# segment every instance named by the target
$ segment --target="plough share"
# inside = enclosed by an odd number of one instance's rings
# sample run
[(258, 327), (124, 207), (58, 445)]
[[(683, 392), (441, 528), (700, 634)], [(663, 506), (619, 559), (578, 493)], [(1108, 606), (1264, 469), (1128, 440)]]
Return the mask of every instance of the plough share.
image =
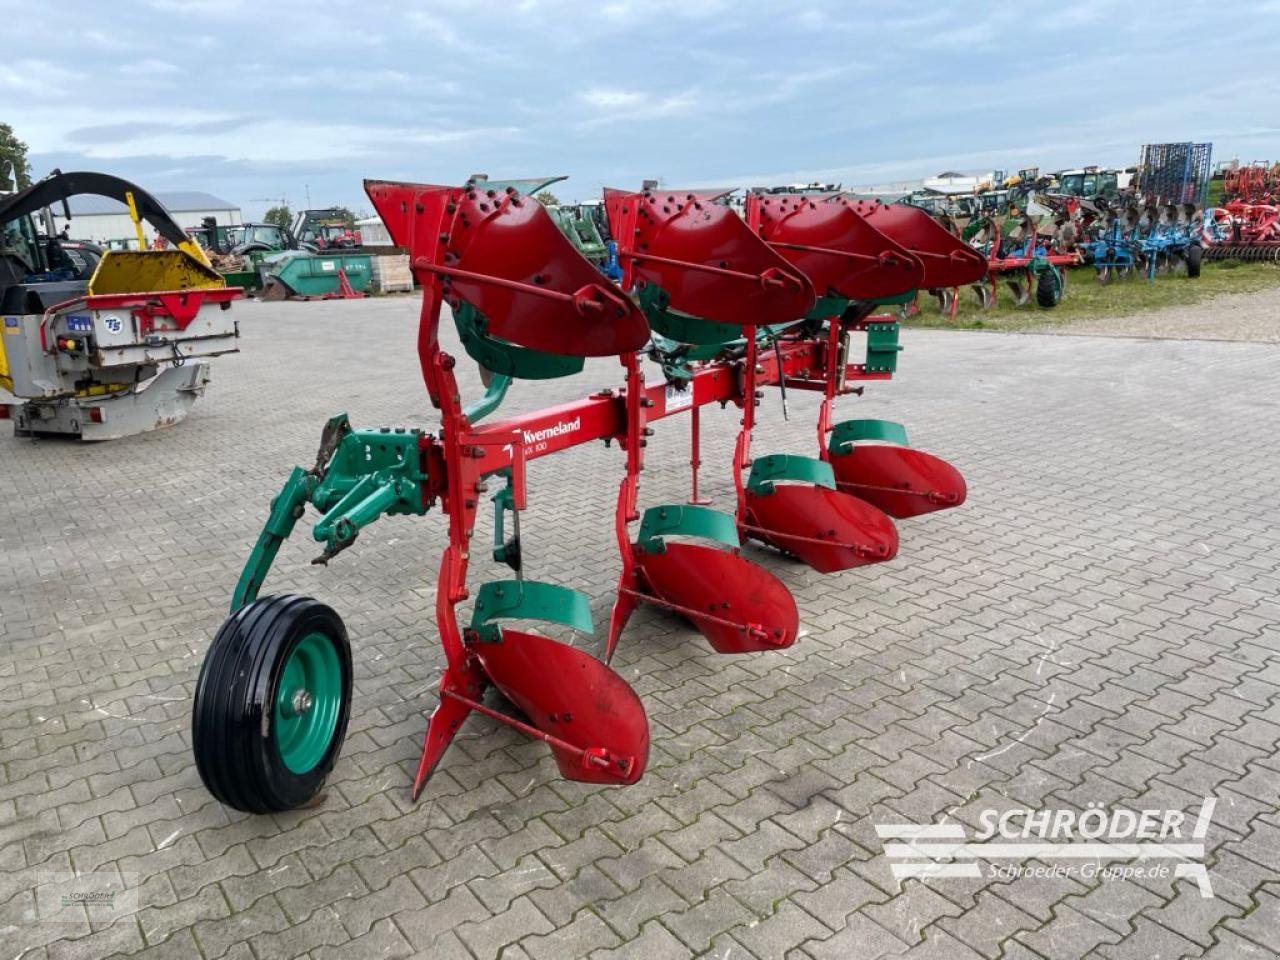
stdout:
[[(863, 389), (854, 383), (890, 379), (897, 365), (899, 318), (876, 309), (909, 301), (917, 289), (972, 284), (986, 275), (986, 261), (919, 210), (860, 202), (836, 193), (748, 193), (741, 215), (716, 193), (607, 190), (603, 201), (622, 279), (616, 284), (586, 259), (528, 190), (536, 181), (473, 180), (460, 187), (368, 181), (365, 188), (396, 244), (407, 248), (423, 297), (417, 346), (426, 389), (440, 416), (440, 430), (356, 430), (341, 413), (326, 424), (314, 467), (296, 467), (280, 493), (232, 597), (232, 613), (212, 643), (196, 688), (193, 745), (203, 781), (221, 802), (253, 813), (289, 809), (312, 801), (337, 758), (349, 716), (352, 667), (346, 630), (334, 610), (309, 598), (258, 593), (280, 546), (311, 503), (321, 514), (312, 529), (325, 563), (354, 542), (361, 528), (385, 514), (424, 514), (437, 504), (448, 517), (448, 540), (436, 577), (435, 616), (446, 662), (412, 789), (416, 798), (467, 716), (477, 712), (547, 743), (562, 775), (573, 780), (624, 785), (640, 779), (649, 755), (649, 728), (642, 701), (609, 663), (633, 612), (646, 603), (683, 616), (720, 653), (786, 649), (798, 639), (799, 611), (785, 584), (742, 552), (743, 541), (756, 539), (826, 573), (893, 559), (899, 546), (894, 519), (912, 517), (961, 504), (967, 495), (963, 476), (945, 460), (909, 446), (901, 425), (877, 420), (833, 421), (836, 398)], [(499, 622), (534, 620), (592, 632), (587, 597), (563, 586), (524, 579), (518, 518), (531, 502), (527, 464), (597, 440), (616, 442), (624, 460), (614, 515), (621, 568), (602, 661), (574, 646)], [(585, 357), (617, 356), (623, 373), (621, 386), (534, 413), (487, 422), (514, 379), (546, 379), (580, 371)], [(820, 392), (816, 456), (752, 452), (757, 407), (766, 387)], [(701, 407), (733, 403), (743, 412), (731, 469), (736, 501), (733, 514), (711, 510), (697, 494)], [(690, 502), (640, 507), (647, 441), (662, 420), (681, 414), (691, 417)], [(488, 480), (497, 481), (493, 556), (515, 576), (479, 585), (465, 626), (458, 607), (473, 596), (467, 584), (476, 518)], [(437, 332), (447, 304), (469, 357), (481, 364), (486, 393), (464, 406), (455, 374), (458, 359), (442, 351)], [(484, 702), (487, 688), (496, 687), (517, 712)], [(852, 336), (866, 335), (865, 359), (849, 360)], [(646, 359), (662, 366), (662, 380), (646, 381)]]

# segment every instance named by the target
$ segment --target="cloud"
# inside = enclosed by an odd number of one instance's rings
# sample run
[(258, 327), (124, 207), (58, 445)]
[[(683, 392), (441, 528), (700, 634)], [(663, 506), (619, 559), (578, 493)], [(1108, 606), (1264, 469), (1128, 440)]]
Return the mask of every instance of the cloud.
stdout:
[(580, 101), (592, 109), (593, 115), (581, 121), (579, 127), (587, 127), (676, 116), (695, 112), (699, 106), (699, 98), (694, 90), (686, 90), (668, 94), (604, 87), (596, 87), (579, 94)]
[(179, 122), (169, 123), (149, 121), (122, 122), (77, 128), (67, 132), (64, 137), (69, 143), (91, 146), (109, 144), (126, 143), (152, 136), (171, 133), (208, 134), (224, 133), (239, 129), (256, 121), (249, 117), (229, 117), (192, 122)]
[(178, 74), (182, 72), (181, 68), (170, 62), (154, 58), (146, 58), (139, 61), (122, 64), (120, 68), (122, 73), (152, 77)]
[(616, 109), (637, 106), (644, 103), (648, 100), (648, 95), (640, 91), (622, 90), (614, 88), (591, 88), (578, 96), (581, 100), (591, 106), (601, 109)]
[[(0, 60), (0, 117), (31, 145), (37, 165), (107, 169), (157, 189), (204, 189), (244, 203), (281, 194), (357, 206), (365, 175), (448, 183), (479, 169), (514, 176), (551, 171), (573, 175), (556, 193), (567, 198), (596, 196), (601, 183), (624, 186), (656, 176), (676, 185), (839, 179), (847, 183), (909, 179), (944, 169), (1134, 163), (1142, 141), (1213, 139), (1216, 158), (1280, 156), (1273, 106), (1280, 92), (1274, 57), (1280, 38), (1279, 0), (1265, 0), (1245, 31), (1221, 31), (1217, 9), (1195, 6), (1163, 18), (1136, 16), (1118, 0), (1028, 0), (1013, 14), (1007, 5), (797, 0), (602, 0), (593, 8), (573, 0), (365, 0), (356, 8), (316, 5), (314, 0), (155, 0), (133, 4), (63, 0), (58, 12), (76, 30), (50, 30), (37, 17), (9, 16), (6, 38), (20, 60)], [(1214, 68), (1225, 63), (1250, 63), (1248, 74)]]
[(0, 89), (19, 94), (39, 95), (56, 99), (64, 99), (73, 95), (75, 88), (87, 80), (86, 75), (80, 71), (68, 69), (49, 60), (34, 58), (25, 58), (11, 61), (0, 59)]

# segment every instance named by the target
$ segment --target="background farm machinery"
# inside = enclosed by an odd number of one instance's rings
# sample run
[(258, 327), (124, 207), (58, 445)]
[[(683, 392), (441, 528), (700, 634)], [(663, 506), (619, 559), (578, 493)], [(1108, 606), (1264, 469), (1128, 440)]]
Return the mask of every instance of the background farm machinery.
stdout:
[[(117, 438), (176, 423), (185, 417), (210, 380), (208, 358), (237, 349), (238, 329), (228, 310), (241, 291), (227, 287), (203, 254), (152, 196), (133, 184), (103, 173), (56, 173), (0, 202), (0, 386), (23, 402), (0, 404), (0, 418), (12, 419), (18, 436), (61, 435), (93, 440)], [(81, 193), (105, 196), (124, 201), (133, 218), (142, 250), (105, 252), (38, 234), (34, 215)], [(141, 222), (145, 220), (175, 248), (148, 251), (143, 244)]]
[(1225, 171), (1223, 178), (1223, 204), (1205, 212), (1203, 236), (1207, 258), (1215, 260), (1235, 260), (1280, 262), (1280, 164), (1257, 162)]
[(249, 291), (260, 291), (265, 300), (355, 298), (362, 296), (372, 280), (372, 258), (360, 251), (360, 236), (347, 227), (335, 209), (304, 211), (298, 214), (291, 228), (272, 223), (254, 223), (220, 226), (209, 218), (199, 227), (186, 231), (200, 246), (227, 284)]
[(1231, 260), (1262, 261), (1280, 263), (1280, 204), (1254, 203), (1232, 201), (1206, 212), (1203, 236), (1207, 258), (1214, 260)]
[[(424, 514), (439, 505), (449, 523), (436, 583), (435, 616), (446, 663), (414, 781), (415, 798), (467, 716), (477, 712), (547, 743), (563, 776), (617, 785), (638, 780), (647, 765), (649, 731), (642, 700), (608, 664), (632, 614), (641, 605), (655, 605), (687, 619), (719, 653), (783, 650), (799, 639), (797, 605), (783, 582), (750, 559), (742, 544), (754, 539), (825, 573), (891, 560), (899, 543), (894, 521), (962, 504), (966, 488), (959, 471), (934, 455), (911, 448), (901, 425), (877, 420), (834, 421), (835, 400), (894, 374), (899, 347), (897, 318), (874, 311), (924, 288), (969, 285), (987, 272), (983, 258), (920, 211), (827, 193), (748, 193), (740, 216), (721, 193), (607, 190), (603, 204), (622, 279), (611, 282), (518, 181), (483, 181), (452, 187), (370, 181), (365, 188), (396, 244), (407, 247), (424, 294), (417, 343), (426, 389), (440, 416), (440, 430), (357, 430), (340, 414), (326, 424), (314, 467), (296, 467), (277, 498), (232, 597), (232, 613), (209, 648), (194, 698), (193, 743), (200, 775), (218, 800), (245, 811), (272, 811), (303, 805), (315, 795), (338, 755), (351, 707), (350, 645), (338, 614), (310, 598), (258, 595), (278, 549), (311, 504), (321, 513), (311, 529), (325, 564), (353, 544), (362, 528), (385, 514)], [(535, 502), (525, 474), (528, 462), (595, 441), (616, 442), (622, 466), (614, 519), (621, 569), (602, 658), (504, 621), (538, 621), (591, 631), (588, 599), (567, 587), (525, 579), (519, 517)], [(623, 384), (547, 409), (486, 423), (516, 379), (548, 379), (579, 371), (587, 357), (617, 357)], [(818, 392), (815, 455), (753, 452), (752, 436), (764, 388)], [(689, 416), (692, 477), (690, 502), (643, 506), (640, 485), (649, 438), (663, 418)], [(732, 462), (733, 511), (712, 511), (697, 493), (701, 407), (711, 403), (737, 405), (742, 417)], [(489, 484), (496, 484), (494, 557), (511, 575), (468, 587), (477, 512)], [(447, 309), (488, 387), (465, 405), (454, 374), (459, 359), (442, 351), (437, 331)], [(852, 360), (853, 337), (866, 336), (865, 356)], [(509, 706), (485, 699), (492, 686)]]
[[(1080, 254), (1062, 243), (1060, 231), (1049, 234), (1041, 233), (1041, 218), (1024, 211), (1015, 211), (1002, 218), (991, 215), (973, 219), (962, 232), (962, 236), (986, 257), (989, 270), (983, 282), (974, 288), (982, 307), (995, 306), (1001, 281), (1012, 291), (1015, 305), (1027, 305), (1034, 295), (1038, 307), (1051, 308), (1060, 303), (1066, 284), (1064, 268), (1081, 263)], [(949, 306), (954, 316), (955, 302)]]
[(1182, 271), (1190, 278), (1199, 277), (1202, 257), (1201, 216), (1194, 204), (1169, 204), (1162, 206), (1114, 205), (1103, 211), (1086, 230), (1086, 239), (1082, 246), (1085, 262), (1093, 266), (1100, 284), (1125, 278), (1141, 272), (1151, 281), (1160, 272)]
[(317, 251), (358, 248), (363, 244), (360, 232), (356, 230), (348, 212), (339, 208), (301, 210), (295, 217), (290, 229), (301, 244), (310, 244)]
[[(1008, 288), (1017, 307), (1033, 302), (1046, 309), (1057, 305), (1064, 294), (1069, 267), (1091, 265), (1102, 284), (1140, 272), (1153, 280), (1158, 272), (1181, 271), (1191, 278), (1199, 275), (1202, 256), (1202, 215), (1195, 203), (1142, 203), (1132, 194), (1077, 196), (1057, 191), (1057, 183), (1038, 178), (976, 195), (951, 197), (933, 207), (938, 222), (988, 258), (989, 274), (972, 287), (981, 309), (995, 307), (1002, 284)], [(932, 290), (943, 311), (955, 319), (959, 290)], [(1071, 187), (1097, 186), (1104, 172), (1080, 173)], [(1104, 183), (1114, 185), (1117, 173), (1111, 171)]]

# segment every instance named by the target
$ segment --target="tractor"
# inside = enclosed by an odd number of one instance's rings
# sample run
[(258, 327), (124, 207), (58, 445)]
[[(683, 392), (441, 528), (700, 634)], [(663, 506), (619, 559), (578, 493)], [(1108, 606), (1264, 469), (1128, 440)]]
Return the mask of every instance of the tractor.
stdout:
[(304, 249), (324, 250), (351, 249), (360, 247), (362, 242), (359, 232), (354, 229), (347, 212), (339, 208), (304, 210), (297, 214), (291, 227), (291, 234)]

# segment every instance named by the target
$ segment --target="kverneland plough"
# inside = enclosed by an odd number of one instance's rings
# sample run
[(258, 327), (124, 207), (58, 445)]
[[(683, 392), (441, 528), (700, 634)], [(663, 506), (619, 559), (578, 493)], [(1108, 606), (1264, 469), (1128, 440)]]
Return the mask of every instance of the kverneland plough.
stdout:
[[(1006, 217), (1003, 222), (993, 215), (974, 218), (960, 235), (986, 257), (988, 269), (984, 282), (975, 287), (979, 303), (984, 309), (996, 306), (1001, 281), (1010, 289), (1016, 306), (1028, 305), (1034, 297), (1038, 306), (1051, 309), (1060, 302), (1066, 286), (1065, 268), (1081, 264), (1081, 256), (1077, 251), (1059, 246), (1059, 239), (1065, 236), (1074, 241), (1074, 234), (1065, 233), (1056, 221), (1054, 236), (1040, 235), (1037, 217), (1023, 213)], [(949, 309), (954, 320), (957, 302), (953, 299), (942, 302), (943, 310)]]
[[(367, 181), (366, 189), (396, 244), (407, 247), (424, 293), (417, 344), (425, 386), (440, 415), (440, 430), (354, 430), (343, 413), (325, 425), (315, 466), (295, 468), (278, 497), (232, 597), (232, 614), (211, 644), (194, 696), (193, 741), (200, 776), (220, 801), (246, 811), (284, 810), (309, 802), (336, 761), (349, 716), (352, 668), (346, 630), (334, 610), (308, 597), (258, 595), (276, 552), (310, 503), (321, 513), (312, 530), (326, 562), (354, 542), (360, 529), (384, 514), (424, 514), (437, 503), (448, 517), (448, 538), (437, 576), (435, 615), (446, 663), (413, 786), (416, 797), (467, 716), (477, 712), (547, 743), (564, 777), (597, 783), (633, 783), (643, 774), (649, 753), (648, 719), (637, 693), (607, 665), (634, 609), (648, 603), (685, 617), (719, 653), (779, 650), (797, 642), (800, 616), (787, 586), (743, 552), (743, 540), (759, 540), (825, 573), (890, 560), (899, 548), (894, 521), (961, 504), (967, 491), (959, 471), (934, 455), (910, 448), (901, 425), (877, 420), (832, 421), (834, 402), (858, 381), (890, 379), (897, 365), (898, 319), (874, 313), (877, 303), (909, 297), (918, 286), (972, 284), (986, 272), (986, 262), (918, 210), (858, 202), (837, 194), (748, 194), (742, 217), (715, 193), (607, 190), (604, 204), (623, 279), (616, 285), (591, 264), (517, 181), (472, 183), (457, 187)], [(623, 467), (614, 517), (621, 569), (602, 662), (581, 649), (500, 621), (542, 621), (592, 631), (587, 597), (563, 586), (524, 579), (518, 518), (532, 500), (525, 473), (528, 462), (598, 440), (617, 441)], [(768, 386), (821, 393), (816, 456), (753, 453), (751, 443), (762, 390)], [(681, 413), (690, 415), (694, 495), (689, 502), (640, 507), (640, 480), (653, 424)], [(485, 424), (514, 378), (543, 379), (577, 372), (587, 357), (618, 357), (623, 384), (553, 408)], [(734, 403), (743, 413), (731, 469), (737, 501), (732, 515), (696, 503), (700, 407)], [(515, 576), (467, 588), (475, 522), (487, 480), (498, 481), (493, 557)], [(442, 351), (437, 332), (447, 303), (466, 351), (486, 376), (486, 393), (464, 407), (455, 375), (456, 358)], [(867, 335), (864, 361), (847, 359), (854, 333)], [(488, 687), (496, 687), (515, 711), (484, 702)], [(646, 359), (662, 365), (663, 379), (646, 382)], [(470, 621), (460, 621), (459, 605), (471, 598)]]

